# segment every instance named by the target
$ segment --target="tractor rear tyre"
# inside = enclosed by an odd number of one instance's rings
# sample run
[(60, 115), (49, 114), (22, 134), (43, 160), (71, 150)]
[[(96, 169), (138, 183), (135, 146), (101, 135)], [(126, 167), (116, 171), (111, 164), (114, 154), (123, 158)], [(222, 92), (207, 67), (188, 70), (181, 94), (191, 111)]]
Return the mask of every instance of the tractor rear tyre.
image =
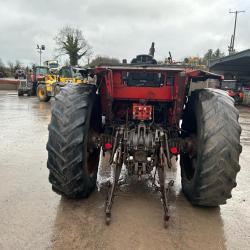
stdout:
[(49, 101), (51, 97), (49, 96), (48, 96), (45, 84), (39, 84), (37, 88), (37, 95), (38, 97), (41, 102), (47, 102)]
[(236, 185), (236, 177), (237, 173), (240, 169), (239, 162), (239, 156), (241, 152), (240, 138), (241, 128), (238, 122), (239, 113), (235, 107), (233, 99), (225, 94), (224, 91), (213, 89), (204, 89), (193, 91), (188, 101), (184, 111), (182, 125), (182, 138), (191, 138), (188, 149), (181, 153), (180, 158), (182, 181), (182, 189), (184, 193), (193, 205), (210, 206), (217, 206), (226, 203), (227, 199), (231, 198), (231, 191)]
[(86, 198), (95, 189), (100, 150), (95, 147), (93, 141), (91, 144), (91, 141), (94, 136), (92, 133), (93, 127), (93, 121), (96, 122), (93, 111), (96, 97), (96, 87), (93, 85), (86, 85), (83, 86), (77, 85), (68, 85), (60, 90), (62, 91), (55, 98), (56, 100), (53, 107), (51, 121), (49, 127), (49, 137), (47, 145), (48, 157), (47, 166), (49, 170), (49, 180), (52, 185), (53, 191), (68, 198)]

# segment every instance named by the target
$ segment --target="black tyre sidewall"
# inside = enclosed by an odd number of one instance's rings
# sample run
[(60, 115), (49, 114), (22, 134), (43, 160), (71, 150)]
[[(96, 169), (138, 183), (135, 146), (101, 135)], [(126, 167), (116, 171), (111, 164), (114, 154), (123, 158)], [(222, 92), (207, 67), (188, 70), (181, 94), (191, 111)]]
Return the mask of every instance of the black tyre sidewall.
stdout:
[[(84, 158), (83, 164), (84, 176), (88, 177), (86, 179), (86, 180), (88, 184), (86, 186), (92, 191), (94, 188), (95, 190), (97, 174), (98, 168), (93, 174), (93, 176), (90, 176), (88, 172), (87, 153), (88, 136), (90, 136), (90, 128), (91, 124), (90, 124), (92, 112), (93, 112), (93, 108), (95, 100), (95, 96), (93, 93), (88, 97), (90, 98), (88, 112), (88, 116), (85, 124), (87, 125), (82, 129), (84, 129), (83, 148), (83, 160)], [(99, 157), (98, 160), (99, 162)]]
[[(240, 169), (239, 162), (239, 156), (241, 151), (240, 138), (241, 129), (238, 120), (239, 115), (237, 110), (234, 106), (233, 100), (226, 94), (222, 91), (211, 89), (204, 89), (202, 90), (195, 90), (191, 95), (186, 106), (183, 116), (182, 131), (182, 137), (189, 137), (195, 134), (197, 147), (196, 152), (197, 158), (195, 168), (191, 167), (189, 153), (181, 152), (180, 160), (182, 179), (182, 189), (184, 193), (193, 205), (214, 206), (225, 204), (227, 199), (231, 198), (231, 190), (237, 185), (236, 180), (237, 173)], [(192, 139), (192, 137), (187, 140)]]
[[(202, 115), (202, 110), (201, 103), (198, 102), (198, 99), (196, 95), (192, 100), (188, 105), (191, 105), (187, 108), (189, 108), (188, 112), (190, 115), (191, 111), (192, 113), (191, 117), (195, 120), (189, 120), (190, 124), (194, 122), (196, 123), (197, 133), (197, 144), (198, 142), (197, 151), (197, 162), (196, 164), (197, 168), (196, 168), (193, 176), (192, 179), (187, 178), (187, 176), (183, 164), (181, 164), (181, 168), (182, 186), (183, 191), (186, 195), (190, 199), (192, 200), (196, 195), (196, 185), (198, 185), (199, 179), (199, 174), (200, 168), (199, 168), (202, 163), (201, 161), (202, 157), (203, 144), (204, 144), (203, 136), (203, 132), (204, 128), (201, 119), (199, 119)], [(181, 153), (181, 162), (183, 158), (183, 153)], [(186, 122), (188, 121), (183, 121)]]
[[(50, 130), (49, 139), (47, 146), (49, 156), (48, 161), (48, 167), (50, 170), (50, 175), (49, 179), (52, 185), (52, 189), (56, 192), (68, 198), (86, 198), (95, 189), (99, 158), (99, 154), (95, 156), (95, 168), (91, 176), (89, 172), (87, 158), (88, 154), (88, 137), (90, 134), (90, 129), (92, 128), (91, 117), (95, 101), (95, 86), (80, 86), (68, 85), (64, 88), (62, 88), (60, 93), (55, 98), (56, 100), (52, 112), (52, 116), (50, 126), (52, 126), (54, 130)], [(57, 142), (57, 137), (60, 133), (66, 140)], [(78, 120), (80, 123), (77, 127), (71, 125)], [(60, 178), (53, 176), (55, 172), (60, 173)], [(59, 149), (65, 147), (63, 155), (62, 156)], [(62, 113), (62, 117), (60, 118), (56, 115), (54, 115), (54, 110), (56, 114)], [(62, 127), (62, 120), (67, 121)], [(85, 118), (82, 121), (78, 118)], [(58, 152), (56, 154), (52, 153), (56, 151)], [(56, 179), (58, 180), (56, 182), (52, 181)], [(71, 142), (77, 141), (76, 144)], [(59, 160), (64, 157), (63, 161)], [(86, 101), (86, 106), (83, 105)], [(70, 137), (67, 138), (67, 133)], [(64, 112), (67, 114), (65, 117)], [(63, 131), (66, 129), (66, 133)], [(78, 134), (76, 132), (78, 128)], [(72, 180), (69, 182), (66, 180)], [(57, 130), (56, 133), (53, 131)]]

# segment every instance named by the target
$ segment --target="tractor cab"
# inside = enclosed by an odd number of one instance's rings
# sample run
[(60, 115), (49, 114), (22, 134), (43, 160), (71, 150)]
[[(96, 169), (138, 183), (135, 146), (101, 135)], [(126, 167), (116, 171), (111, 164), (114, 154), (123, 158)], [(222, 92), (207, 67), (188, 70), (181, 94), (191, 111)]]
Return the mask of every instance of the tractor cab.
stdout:
[(21, 96), (23, 93), (27, 93), (29, 95), (36, 95), (37, 88), (38, 84), (45, 81), (45, 76), (50, 73), (48, 67), (42, 66), (34, 66), (32, 70), (27, 75), (27, 80), (25, 81), (20, 82), (20, 85), (18, 89)]
[(141, 64), (139, 65), (144, 64), (157, 64), (157, 62), (153, 57), (152, 55), (142, 54), (141, 55), (137, 55), (136, 58), (132, 59), (131, 64)]
[(29, 79), (33, 82), (38, 82), (46, 80), (45, 79), (45, 77), (48, 73), (49, 75), (49, 68), (44, 66), (35, 66), (34, 68), (33, 66), (33, 71), (30, 75)]
[(68, 83), (76, 84), (85, 83), (85, 75), (86, 69), (81, 68), (77, 67), (69, 66), (64, 66), (59, 70), (58, 79), (58, 83), (59, 81), (62, 85), (66, 85)]

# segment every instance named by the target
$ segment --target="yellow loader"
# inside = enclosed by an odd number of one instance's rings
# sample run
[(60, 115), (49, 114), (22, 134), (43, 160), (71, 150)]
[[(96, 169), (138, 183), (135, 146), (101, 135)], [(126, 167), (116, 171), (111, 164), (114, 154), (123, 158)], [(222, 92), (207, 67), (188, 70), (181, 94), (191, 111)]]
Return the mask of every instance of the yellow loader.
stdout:
[(49, 101), (51, 97), (55, 97), (56, 95), (60, 93), (61, 88), (67, 85), (68, 84), (83, 84), (88, 82), (87, 76), (86, 71), (87, 73), (87, 69), (83, 68), (79, 68), (70, 66), (64, 66), (59, 70), (58, 75), (56, 75), (50, 74), (45, 76), (45, 81), (40, 83), (37, 88), (37, 95), (40, 101), (44, 102), (48, 102)]

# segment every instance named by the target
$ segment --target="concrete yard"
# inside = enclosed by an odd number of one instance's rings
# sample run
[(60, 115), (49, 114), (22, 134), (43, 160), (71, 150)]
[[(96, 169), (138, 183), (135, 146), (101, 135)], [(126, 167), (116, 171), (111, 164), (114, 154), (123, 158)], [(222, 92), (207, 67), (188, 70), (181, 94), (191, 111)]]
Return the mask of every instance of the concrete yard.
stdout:
[(0, 91), (0, 231), (0, 249), (110, 249), (184, 249), (212, 249), (250, 249), (250, 107), (239, 107), (240, 121), (242, 128), (241, 142), (243, 149), (240, 159), (241, 170), (237, 178), (238, 185), (232, 192), (233, 197), (224, 205), (219, 208), (201, 208), (191, 206), (181, 192), (180, 175), (178, 170), (174, 189), (171, 194), (170, 211), (171, 215), (169, 229), (163, 229), (163, 210), (158, 195), (148, 188), (146, 183), (132, 183), (128, 190), (115, 198), (111, 225), (106, 227), (104, 212), (105, 193), (95, 191), (87, 200), (67, 200), (52, 192), (48, 177), (46, 144), (48, 136), (48, 124), (50, 120), (50, 112), (53, 101), (46, 103), (40, 103), (36, 97), (18, 97), (16, 91)]

